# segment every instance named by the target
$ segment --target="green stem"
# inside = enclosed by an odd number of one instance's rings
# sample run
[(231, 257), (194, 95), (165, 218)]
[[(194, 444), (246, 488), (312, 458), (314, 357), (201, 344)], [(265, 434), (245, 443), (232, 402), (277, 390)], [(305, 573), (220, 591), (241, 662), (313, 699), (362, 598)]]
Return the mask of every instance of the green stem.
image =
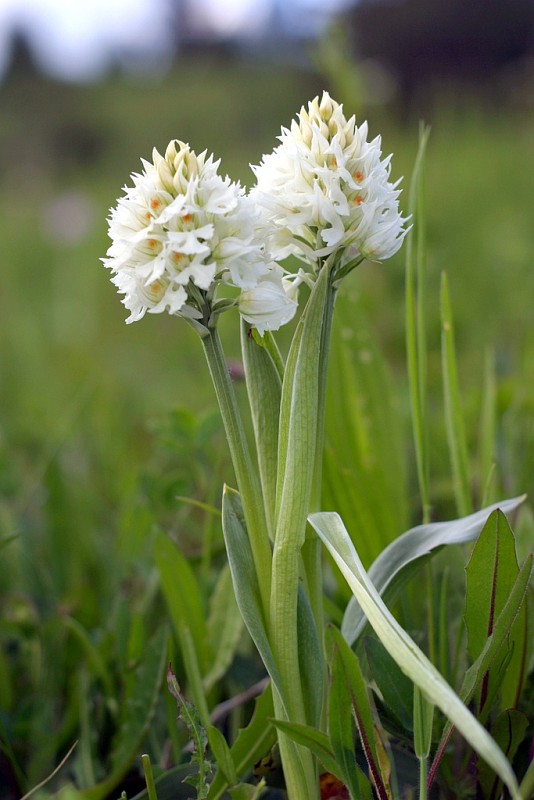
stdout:
[(147, 791), (148, 800), (158, 800), (158, 798), (150, 758), (150, 756), (144, 753), (141, 757)]
[(209, 369), (216, 393), (229, 447), (242, 504), (258, 580), (265, 617), (268, 622), (271, 588), (271, 551), (261, 489), (256, 466), (253, 462), (246, 438), (234, 390), (228, 370), (217, 329), (210, 329), (209, 333), (201, 338)]
[(427, 800), (427, 758), (419, 758), (419, 773), (420, 777), (419, 784), (419, 800)]

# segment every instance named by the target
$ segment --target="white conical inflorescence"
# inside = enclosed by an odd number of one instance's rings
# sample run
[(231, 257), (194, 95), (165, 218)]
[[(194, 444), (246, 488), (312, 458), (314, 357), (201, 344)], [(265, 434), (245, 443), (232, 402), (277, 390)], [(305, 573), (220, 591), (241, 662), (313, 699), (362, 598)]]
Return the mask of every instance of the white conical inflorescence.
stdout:
[(212, 290), (217, 282), (230, 284), (244, 290), (250, 290), (271, 271), (263, 245), (257, 237), (257, 213), (252, 202), (240, 185), (218, 175), (219, 162), (204, 153), (196, 155), (187, 144), (172, 140), (163, 156), (154, 149), (152, 162), (144, 161), (142, 174), (132, 174), (133, 186), (124, 188), (125, 193), (109, 216), (109, 233), (112, 243), (103, 262), (113, 272), (112, 281), (124, 296), (123, 303), (130, 312), (128, 322), (139, 320), (146, 313), (168, 312), (194, 318), (199, 316), (198, 304), (193, 297), (197, 289), (204, 293)]
[(320, 100), (316, 98), (293, 121), (290, 129), (282, 128), (280, 143), (272, 153), (264, 156), (260, 165), (252, 168), (258, 181), (249, 194), (262, 209), (265, 229), (274, 257), (283, 258), (292, 253), (316, 263), (334, 253), (339, 253), (342, 262), (361, 256), (376, 261), (382, 261), (393, 255), (400, 247), (406, 233), (405, 220), (399, 211), (397, 183), (390, 183), (390, 157), (382, 159), (380, 136), (367, 142), (367, 123), (357, 126), (354, 116), (347, 120), (340, 105), (325, 92)]

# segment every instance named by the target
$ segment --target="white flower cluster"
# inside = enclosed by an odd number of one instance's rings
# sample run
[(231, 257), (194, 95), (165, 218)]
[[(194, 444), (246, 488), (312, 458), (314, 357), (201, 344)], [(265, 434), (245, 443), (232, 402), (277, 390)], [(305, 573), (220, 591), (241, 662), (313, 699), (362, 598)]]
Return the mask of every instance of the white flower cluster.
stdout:
[(258, 181), (250, 195), (263, 212), (266, 234), (271, 234), (271, 248), (275, 258), (284, 258), (292, 252), (314, 262), (337, 251), (344, 261), (361, 256), (378, 262), (387, 259), (399, 249), (406, 233), (405, 220), (399, 213), (397, 184), (389, 181), (391, 156), (381, 160), (381, 137), (367, 142), (367, 123), (357, 127), (354, 116), (347, 120), (341, 107), (325, 91), (321, 100), (317, 97), (308, 105), (308, 112), (303, 108), (289, 130), (282, 127), (279, 146), (270, 154), (264, 156), (260, 165), (252, 168)]
[(110, 212), (109, 233), (112, 243), (103, 262), (113, 273), (112, 281), (124, 296), (123, 303), (130, 312), (128, 322), (139, 320), (146, 312), (159, 313), (164, 311), (196, 319), (201, 317), (196, 289), (207, 293), (222, 282), (249, 292), (266, 280), (271, 294), (274, 289), (278, 294), (278, 313), (259, 321), (258, 328), (262, 332), (268, 327), (275, 329), (293, 316), (297, 304), (287, 298), (283, 288), (280, 268), (268, 262), (264, 247), (256, 236), (257, 211), (241, 187), (218, 174), (219, 162), (203, 153), (197, 156), (184, 142), (172, 141), (162, 157), (155, 149), (152, 163), (143, 160), (143, 173), (132, 175), (133, 184)]
[[(398, 183), (390, 183), (390, 157), (381, 160), (380, 137), (368, 143), (366, 123), (357, 128), (354, 116), (347, 120), (341, 107), (326, 92), (303, 109), (289, 130), (283, 127), (279, 145), (253, 169), (258, 182), (248, 195), (240, 185), (218, 175), (219, 162), (203, 153), (197, 156), (187, 144), (171, 141), (163, 157), (154, 149), (153, 162), (143, 161), (143, 173), (132, 175), (133, 184), (110, 212), (109, 233), (112, 242), (104, 262), (130, 313), (128, 322), (139, 320), (146, 312), (178, 314), (197, 321), (201, 327), (210, 324), (210, 312), (236, 304), (243, 317), (261, 332), (278, 329), (296, 314), (298, 285), (311, 282), (323, 259), (335, 253), (336, 264), (349, 270), (363, 257), (381, 262), (397, 252), (407, 231), (398, 206)], [(309, 265), (289, 276), (276, 262), (294, 253)], [(217, 302), (217, 287), (223, 283), (240, 289), (238, 300)]]

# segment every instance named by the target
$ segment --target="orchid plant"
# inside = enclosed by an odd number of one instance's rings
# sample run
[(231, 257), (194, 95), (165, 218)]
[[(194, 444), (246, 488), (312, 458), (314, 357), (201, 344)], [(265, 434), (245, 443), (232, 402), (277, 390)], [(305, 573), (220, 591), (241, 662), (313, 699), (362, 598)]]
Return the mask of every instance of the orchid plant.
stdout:
[[(290, 800), (314, 800), (321, 796), (368, 797), (353, 754), (352, 725), (357, 725), (367, 763), (370, 784), (379, 798), (392, 797), (383, 754), (378, 753), (358, 660), (351, 649), (368, 621), (394, 662), (415, 686), (418, 740), (417, 754), (422, 764), (420, 796), (425, 796), (433, 706), (437, 706), (500, 778), (513, 798), (525, 797), (505, 755), (468, 708), (469, 690), (459, 697), (394, 618), (382, 599), (410, 565), (447, 543), (471, 541), (479, 534), (494, 507), (434, 531), (431, 524), (411, 530), (390, 547), (367, 574), (340, 517), (320, 510), (326, 388), (330, 335), (336, 298), (343, 281), (364, 259), (382, 262), (398, 251), (410, 228), (399, 208), (399, 182), (392, 182), (390, 157), (382, 158), (380, 136), (368, 142), (368, 126), (344, 115), (343, 108), (325, 93), (304, 107), (288, 129), (282, 129), (279, 145), (253, 169), (257, 182), (249, 192), (219, 173), (219, 162), (177, 140), (170, 143), (163, 157), (156, 150), (108, 217), (112, 243), (104, 260), (130, 314), (126, 322), (138, 321), (147, 313), (167, 313), (183, 317), (199, 335), (218, 400), (237, 481), (237, 491), (226, 485), (223, 496), (223, 531), (236, 599), (245, 623), (270, 676), (272, 703), (265, 712), (276, 727), (286, 790)], [(218, 332), (219, 315), (234, 308), (240, 313), (242, 354), (256, 446), (251, 451)], [(322, 545), (326, 547), (354, 593), (341, 630), (325, 631)], [(199, 790), (199, 797), (219, 798), (234, 781), (238, 765), (235, 752), (211, 729), (207, 733), (220, 769), (214, 781)], [(297, 314), (299, 295), (307, 295), (285, 362), (272, 334)], [(530, 574), (530, 561), (514, 584), (515, 605), (507, 610), (511, 621), (522, 601)], [(338, 781), (338, 795), (324, 794), (324, 774)], [(513, 511), (519, 499), (498, 505), (506, 513)]]

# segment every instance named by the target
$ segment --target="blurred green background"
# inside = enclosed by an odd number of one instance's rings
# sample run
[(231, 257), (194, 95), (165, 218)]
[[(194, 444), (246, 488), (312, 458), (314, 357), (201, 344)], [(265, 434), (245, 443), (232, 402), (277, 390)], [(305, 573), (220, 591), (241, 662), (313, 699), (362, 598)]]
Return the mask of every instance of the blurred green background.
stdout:
[[(509, 495), (532, 491), (534, 462), (534, 229), (533, 220), (534, 106), (528, 79), (529, 55), (468, 72), (438, 65), (424, 73), (380, 52), (363, 52), (365, 25), (378, 28), (367, 3), (370, 20), (350, 10), (342, 23), (325, 29), (321, 37), (299, 44), (299, 57), (289, 62), (278, 55), (244, 56), (228, 44), (190, 46), (179, 53), (163, 77), (143, 79), (114, 72), (96, 83), (67, 83), (39, 74), (24, 58), (16, 59), (0, 87), (0, 229), (2, 276), (0, 296), (0, 539), (7, 542), (0, 551), (0, 727), (6, 785), (26, 789), (45, 776), (80, 726), (71, 696), (83, 646), (67, 649), (63, 618), (75, 618), (97, 642), (113, 625), (121, 603), (134, 610), (146, 600), (152, 570), (151, 535), (158, 526), (173, 536), (192, 559), (208, 559), (206, 540), (217, 554), (222, 546), (217, 521), (175, 501), (178, 494), (217, 505), (223, 478), (232, 482), (212, 392), (196, 337), (180, 319), (153, 315), (132, 326), (124, 325), (125, 312), (100, 260), (107, 248), (106, 215), (142, 158), (150, 158), (153, 146), (163, 151), (171, 137), (188, 141), (196, 151), (207, 149), (222, 158), (222, 171), (248, 185), (253, 181), (249, 166), (274, 147), (281, 125), (288, 125), (301, 106), (325, 88), (361, 120), (368, 118), (371, 136), (382, 134), (384, 153), (394, 152), (392, 175), (408, 186), (417, 148), (420, 119), (432, 125), (425, 179), (428, 241), (427, 268), (430, 404), (432, 422), (434, 499), (441, 516), (454, 516), (441, 404), (439, 294), (440, 272), (448, 272), (455, 320), (462, 396), (469, 443), (476, 448), (487, 353), (493, 353), (496, 367), (497, 487)], [(364, 264), (343, 287), (338, 324), (346, 329), (361, 323), (384, 358), (401, 423), (401, 449), (407, 483), (398, 533), (420, 516), (410, 434), (404, 344), (404, 256), (402, 252), (384, 266)], [(236, 318), (223, 319), (222, 332), (229, 358), (240, 359)], [(416, 0), (404, 3), (406, 13), (418, 13)], [(148, 631), (154, 609), (142, 617)], [(12, 764), (24, 764), (22, 778)], [(466, 38), (465, 53), (474, 52)]]

